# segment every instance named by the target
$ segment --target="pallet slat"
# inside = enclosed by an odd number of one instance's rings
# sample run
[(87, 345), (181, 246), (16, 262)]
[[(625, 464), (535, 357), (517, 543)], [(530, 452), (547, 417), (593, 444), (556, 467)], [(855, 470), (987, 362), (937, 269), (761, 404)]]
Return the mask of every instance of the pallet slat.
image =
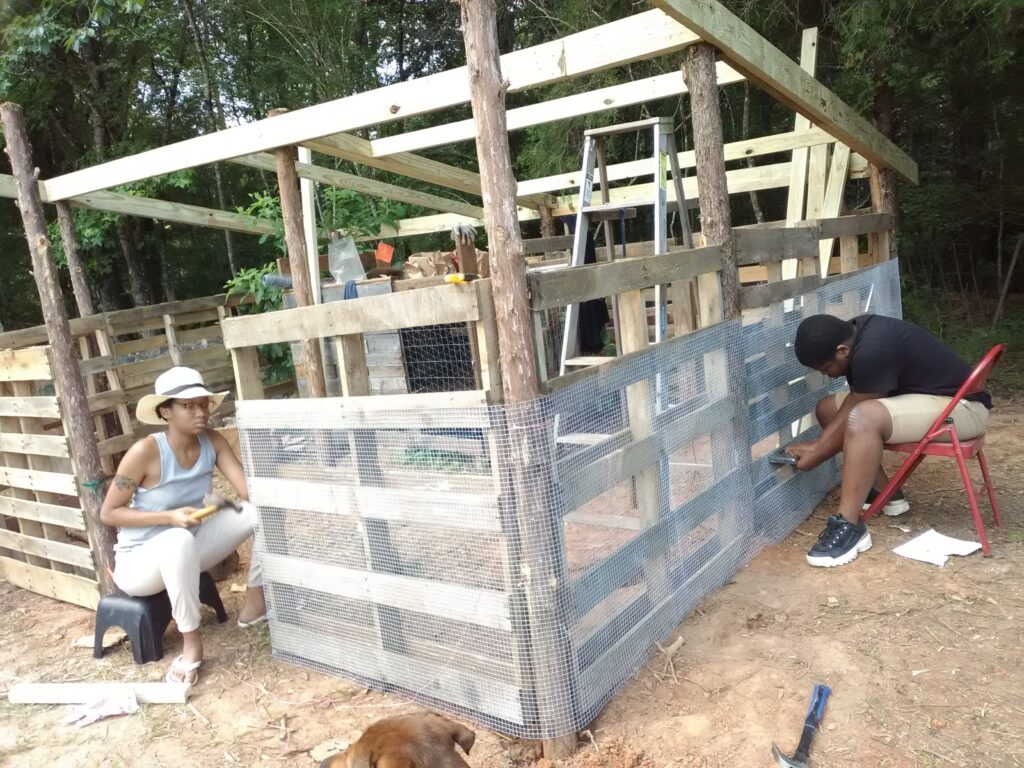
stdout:
[(15, 586), (63, 601), (94, 610), (99, 602), (98, 586), (95, 580), (72, 574), (60, 572), (32, 565), (0, 556), (0, 577)]
[(46, 347), (33, 347), (31, 348), (14, 350), (10, 349), (0, 349), (0, 381), (12, 382), (17, 381), (32, 381), (49, 380), (51, 376), (49, 362)]
[(10, 433), (0, 433), (0, 452), (16, 453), (30, 455), (47, 456), (65, 458), (69, 458), (69, 451), (66, 437), (59, 435), (45, 435)]
[(57, 398), (50, 396), (33, 396), (31, 397), (0, 397), (0, 416), (11, 417), (51, 418), (60, 419), (60, 411)]
[(7, 496), (0, 496), (0, 515), (61, 526), (69, 529), (85, 531), (81, 510), (77, 508), (39, 502)]
[(88, 547), (74, 545), (23, 534), (0, 528), (0, 546), (12, 550), (80, 567), (91, 571), (95, 567), (92, 558), (91, 552)]
[(5, 467), (0, 467), (0, 484), (29, 490), (49, 492), (69, 496), (77, 496), (78, 492), (75, 477), (72, 475), (55, 472)]

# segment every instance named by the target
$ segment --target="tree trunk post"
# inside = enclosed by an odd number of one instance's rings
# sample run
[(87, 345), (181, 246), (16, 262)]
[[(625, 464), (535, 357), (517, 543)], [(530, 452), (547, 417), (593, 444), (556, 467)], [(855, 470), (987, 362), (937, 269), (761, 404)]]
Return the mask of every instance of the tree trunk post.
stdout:
[[(302, 206), (298, 175), (295, 168), (296, 149), (292, 146), (282, 146), (275, 150), (276, 164), (286, 244), (297, 307), (304, 307), (312, 305), (303, 223)], [(297, 361), (297, 376), (301, 365), (301, 375), (306, 379), (310, 397), (327, 397), (320, 343), (318, 339), (305, 339), (297, 343), (302, 361)], [(284, 113), (286, 109), (274, 109), (269, 112), (269, 118)]]
[(47, 227), (38, 190), (37, 174), (32, 161), (32, 153), (21, 107), (12, 103), (2, 103), (0, 107), (0, 116), (7, 144), (6, 151), (14, 173), (18, 202), (32, 259), (33, 270), (52, 354), (54, 386), (60, 402), (72, 463), (77, 476), (84, 521), (101, 594), (109, 594), (114, 588), (111, 575), (114, 564), (113, 550), (114, 536), (112, 530), (99, 521), (103, 476), (96, 437), (60, 287), (56, 267), (46, 235)]
[(897, 247), (895, 233), (897, 229), (896, 219), (897, 215), (896, 197), (897, 183), (897, 177), (894, 171), (876, 166), (872, 164), (870, 168), (870, 186), (873, 212), (891, 214), (893, 218), (892, 229), (878, 232), (874, 237), (873, 260), (877, 263), (897, 258)]
[[(740, 316), (740, 300), (738, 268), (732, 234), (730, 206), (724, 157), (723, 136), (719, 103), (719, 93), (715, 68), (716, 50), (703, 42), (688, 48), (682, 74), (690, 94), (702, 238), (706, 245), (721, 245), (725, 254), (720, 281), (724, 319), (729, 320)], [(701, 296), (702, 314), (705, 308), (705, 296)], [(701, 283), (702, 289), (707, 285), (706, 281)]]
[[(517, 628), (518, 644), (529, 649), (525, 659), (526, 699), (543, 732), (553, 733), (563, 729), (566, 722), (575, 718), (576, 679), (565, 612), (565, 591), (568, 587), (559, 503), (552, 484), (550, 446), (551, 425), (546, 423), (541, 408), (517, 407), (505, 411), (508, 427), (508, 472), (515, 505), (515, 528), (507, 533), (521, 544), (521, 560), (511, 567), (525, 578), (511, 598), (513, 605), (524, 607), (529, 630)], [(487, 230), (489, 258), (502, 371), (502, 387), (505, 402), (512, 405), (539, 401), (540, 393), (527, 291), (526, 263), (515, 201), (516, 187), (508, 142), (505, 103), (506, 87), (501, 73), (494, 0), (461, 0), (461, 14)], [(542, 749), (548, 758), (565, 757), (575, 749), (575, 733), (543, 740)]]
[(69, 204), (65, 201), (57, 201), (56, 207), (62, 242), (67, 261), (74, 294), (80, 317), (87, 317), (96, 313), (89, 287), (85, 277), (85, 269), (78, 243), (72, 214)]

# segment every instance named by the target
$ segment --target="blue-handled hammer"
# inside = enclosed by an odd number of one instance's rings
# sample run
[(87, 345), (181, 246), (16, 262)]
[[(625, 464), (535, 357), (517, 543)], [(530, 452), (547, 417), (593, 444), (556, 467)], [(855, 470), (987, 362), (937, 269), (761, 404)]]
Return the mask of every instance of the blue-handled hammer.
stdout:
[(791, 757), (786, 755), (773, 742), (772, 753), (780, 768), (808, 768), (808, 757), (813, 737), (823, 717), (827, 699), (831, 691), (829, 687), (822, 684), (816, 684), (813, 691), (810, 706), (806, 716), (801, 737), (796, 751)]

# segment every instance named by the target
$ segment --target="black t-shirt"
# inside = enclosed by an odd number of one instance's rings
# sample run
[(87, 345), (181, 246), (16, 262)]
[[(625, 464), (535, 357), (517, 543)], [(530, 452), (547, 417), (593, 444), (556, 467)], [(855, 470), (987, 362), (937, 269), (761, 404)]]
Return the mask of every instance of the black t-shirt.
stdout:
[[(908, 394), (954, 395), (973, 370), (955, 352), (924, 329), (911, 323), (881, 315), (861, 315), (851, 321), (856, 329), (847, 379), (851, 392), (889, 396)], [(988, 408), (993, 407), (988, 393), (983, 392), (964, 398), (981, 402)]]

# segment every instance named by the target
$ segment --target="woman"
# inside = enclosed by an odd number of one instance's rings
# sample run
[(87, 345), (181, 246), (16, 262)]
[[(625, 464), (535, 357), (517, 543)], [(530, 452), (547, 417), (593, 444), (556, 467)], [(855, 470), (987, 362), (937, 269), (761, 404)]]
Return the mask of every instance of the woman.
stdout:
[[(245, 503), (240, 514), (226, 509), (198, 522), (190, 516), (204, 504), (204, 499), (212, 490), (212, 472), (217, 466), (243, 501), (248, 498), (243, 468), (224, 437), (208, 427), (210, 413), (220, 405), (227, 393), (213, 393), (206, 389), (200, 372), (177, 366), (163, 373), (155, 382), (155, 394), (143, 397), (136, 409), (140, 423), (167, 426), (166, 430), (136, 442), (123, 457), (101, 508), (101, 522), (118, 528), (113, 578), (119, 589), (132, 596), (148, 596), (166, 590), (171, 601), (172, 615), (183, 638), (183, 652), (173, 661), (165, 679), (169, 682), (194, 683), (204, 655), (200, 629), (199, 575), (223, 560), (253, 533), (256, 519), (254, 507)], [(267, 620), (259, 563), (254, 551), (248, 576), (248, 591), (237, 622), (244, 628)]]

